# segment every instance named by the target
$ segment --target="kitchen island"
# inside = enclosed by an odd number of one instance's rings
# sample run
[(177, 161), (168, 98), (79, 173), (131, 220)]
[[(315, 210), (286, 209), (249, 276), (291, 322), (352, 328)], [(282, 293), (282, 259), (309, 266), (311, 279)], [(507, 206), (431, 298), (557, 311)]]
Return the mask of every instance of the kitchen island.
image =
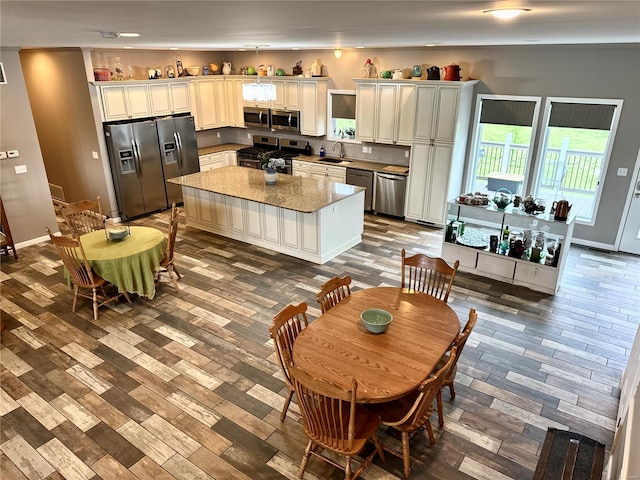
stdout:
[(187, 225), (210, 232), (313, 262), (322, 264), (361, 242), (364, 220), (364, 188), (345, 184), (280, 174), (276, 185), (265, 185), (264, 171), (234, 166), (227, 167), (173, 178), (167, 181), (182, 186), (185, 213)]

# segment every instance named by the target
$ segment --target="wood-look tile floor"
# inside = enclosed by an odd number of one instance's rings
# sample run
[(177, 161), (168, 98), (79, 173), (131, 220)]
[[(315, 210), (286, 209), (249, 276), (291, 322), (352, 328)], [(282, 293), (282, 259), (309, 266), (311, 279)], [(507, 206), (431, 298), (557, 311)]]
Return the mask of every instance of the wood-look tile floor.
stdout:
[[(2, 322), (0, 369), (0, 479), (292, 479), (296, 474), (306, 441), (296, 404), (291, 406), (287, 420), (280, 424), (279, 414), (286, 392), (267, 333), (274, 314), (289, 302), (307, 301), (311, 320), (319, 314), (314, 296), (320, 285), (334, 275), (351, 274), (355, 289), (399, 284), (400, 249), (439, 256), (441, 231), (374, 215), (366, 217), (364, 242), (324, 265), (313, 264), (186, 227), (182, 218), (176, 246), (177, 264), (183, 276), (179, 292), (163, 284), (152, 301), (141, 298), (101, 309), (98, 321), (93, 321), (89, 302), (81, 299), (77, 313), (71, 313), (71, 293), (64, 281), (61, 262), (48, 242), (19, 250), (20, 261), (3, 256), (0, 273)], [(433, 421), (437, 442), (432, 448), (421, 433), (411, 440), (412, 477), (416, 479), (531, 479), (547, 427), (570, 429), (612, 446), (621, 377), (639, 321), (640, 276), (638, 256), (605, 253), (573, 246), (559, 293), (551, 296), (462, 273), (458, 276), (449, 302), (464, 322), (471, 306), (478, 310), (479, 320), (459, 362), (454, 402), (444, 393), (446, 419), (443, 431)], [(402, 461), (388, 454), (386, 463), (377, 459), (362, 474), (366, 480), (402, 478)], [(311, 458), (305, 480), (341, 479), (341, 471)], [(168, 212), (134, 222), (167, 230)], [(398, 446), (397, 436), (383, 430), (381, 440)]]

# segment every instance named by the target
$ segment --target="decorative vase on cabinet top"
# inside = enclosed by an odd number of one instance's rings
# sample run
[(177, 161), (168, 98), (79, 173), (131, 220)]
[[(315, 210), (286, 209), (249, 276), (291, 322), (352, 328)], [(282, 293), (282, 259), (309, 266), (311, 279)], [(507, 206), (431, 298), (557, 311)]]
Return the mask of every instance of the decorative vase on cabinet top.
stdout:
[(421, 65), (417, 65), (417, 64), (413, 66), (412, 71), (412, 78), (415, 79), (421, 79), (423, 73)]
[(222, 73), (225, 75), (229, 75), (231, 72), (231, 62), (223, 62), (223, 64)]

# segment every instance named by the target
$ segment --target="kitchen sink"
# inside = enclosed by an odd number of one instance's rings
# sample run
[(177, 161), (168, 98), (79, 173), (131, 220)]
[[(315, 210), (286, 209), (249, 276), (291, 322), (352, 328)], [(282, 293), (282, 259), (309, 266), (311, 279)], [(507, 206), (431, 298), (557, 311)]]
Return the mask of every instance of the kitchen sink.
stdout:
[(324, 157), (320, 160), (318, 160), (319, 162), (326, 163), (336, 164), (340, 164), (345, 161), (344, 160), (339, 158), (330, 158)]

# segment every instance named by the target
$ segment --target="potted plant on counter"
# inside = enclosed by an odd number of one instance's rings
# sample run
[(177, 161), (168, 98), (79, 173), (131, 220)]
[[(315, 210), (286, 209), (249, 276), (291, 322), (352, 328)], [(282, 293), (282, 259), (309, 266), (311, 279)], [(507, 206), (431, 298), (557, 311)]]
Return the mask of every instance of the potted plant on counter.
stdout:
[(268, 185), (274, 185), (277, 181), (277, 169), (285, 167), (285, 160), (282, 158), (270, 158), (267, 153), (262, 156), (261, 163), (262, 167), (265, 172), (265, 183)]

